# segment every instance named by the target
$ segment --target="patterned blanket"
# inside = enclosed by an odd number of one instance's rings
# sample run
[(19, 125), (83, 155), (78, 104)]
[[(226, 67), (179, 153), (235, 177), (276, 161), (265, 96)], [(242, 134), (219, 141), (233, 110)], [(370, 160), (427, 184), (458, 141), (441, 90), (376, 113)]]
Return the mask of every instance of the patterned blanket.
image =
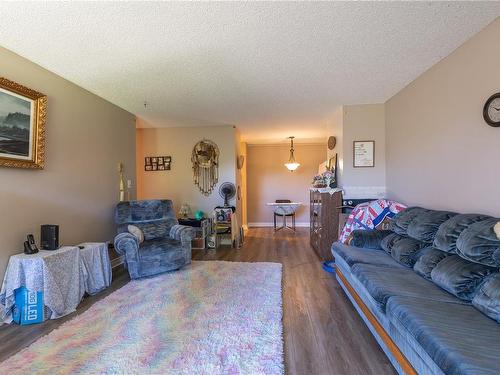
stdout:
[(387, 229), (390, 221), (395, 215), (405, 209), (407, 207), (400, 203), (393, 201), (384, 199), (380, 199), (374, 201), (363, 203), (355, 207), (349, 216), (343, 229), (340, 236), (339, 241), (343, 243), (348, 243), (351, 234), (353, 230), (362, 229), (360, 230), (383, 229)]

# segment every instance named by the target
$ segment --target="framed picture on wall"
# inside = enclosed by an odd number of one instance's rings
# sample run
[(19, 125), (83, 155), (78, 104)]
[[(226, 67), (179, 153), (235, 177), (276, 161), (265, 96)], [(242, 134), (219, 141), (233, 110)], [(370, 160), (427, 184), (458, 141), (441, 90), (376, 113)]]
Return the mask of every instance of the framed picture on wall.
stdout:
[(28, 168), (43, 169), (44, 165), (45, 143), (45, 123), (47, 107), (47, 97), (43, 94), (4, 78), (0, 77), (0, 166), (23, 168)]
[(171, 165), (172, 157), (170, 156), (147, 156), (149, 157), (145, 157), (145, 171), (167, 171), (171, 169)]
[(375, 167), (375, 141), (353, 141), (353, 167), (357, 168), (370, 167)]

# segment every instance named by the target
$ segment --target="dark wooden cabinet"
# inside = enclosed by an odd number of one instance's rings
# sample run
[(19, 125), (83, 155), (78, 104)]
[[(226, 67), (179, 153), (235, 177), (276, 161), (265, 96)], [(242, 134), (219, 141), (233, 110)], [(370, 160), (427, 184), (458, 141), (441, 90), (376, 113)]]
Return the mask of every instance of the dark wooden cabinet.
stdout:
[(341, 213), (342, 199), (342, 191), (337, 191), (332, 194), (329, 192), (322, 192), (311, 188), (310, 195), (310, 241), (311, 245), (321, 259), (325, 261), (332, 260), (333, 256), (331, 252), (331, 245), (338, 240), (339, 234), (339, 214)]

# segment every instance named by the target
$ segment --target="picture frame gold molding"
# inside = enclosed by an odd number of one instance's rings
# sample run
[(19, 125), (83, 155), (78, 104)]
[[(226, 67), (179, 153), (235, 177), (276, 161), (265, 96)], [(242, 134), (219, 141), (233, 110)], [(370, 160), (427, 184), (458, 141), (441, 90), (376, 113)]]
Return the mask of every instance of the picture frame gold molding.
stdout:
[(45, 151), (45, 128), (47, 108), (47, 96), (39, 92), (7, 79), (3, 77), (0, 77), (0, 88), (7, 90), (27, 98), (33, 101), (35, 107), (33, 112), (35, 116), (33, 128), (32, 156), (30, 160), (19, 160), (14, 158), (4, 157), (0, 157), (0, 166), (5, 167), (32, 169), (44, 169)]

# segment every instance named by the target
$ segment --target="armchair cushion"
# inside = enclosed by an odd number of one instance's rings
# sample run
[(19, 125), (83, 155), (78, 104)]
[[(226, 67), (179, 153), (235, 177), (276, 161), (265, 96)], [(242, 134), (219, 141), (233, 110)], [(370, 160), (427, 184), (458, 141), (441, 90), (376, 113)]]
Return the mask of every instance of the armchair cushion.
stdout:
[(195, 234), (193, 228), (189, 226), (180, 225), (176, 224), (178, 225), (173, 225), (170, 230), (170, 237), (175, 240), (180, 241), (183, 243), (187, 242), (191, 242), (193, 238), (194, 240)]
[(161, 221), (155, 221), (144, 223), (134, 223), (133, 225), (137, 227), (142, 231), (144, 235), (144, 239), (147, 241), (160, 238), (167, 237), (169, 236), (170, 229), (174, 226), (177, 222), (173, 220), (163, 220)]

